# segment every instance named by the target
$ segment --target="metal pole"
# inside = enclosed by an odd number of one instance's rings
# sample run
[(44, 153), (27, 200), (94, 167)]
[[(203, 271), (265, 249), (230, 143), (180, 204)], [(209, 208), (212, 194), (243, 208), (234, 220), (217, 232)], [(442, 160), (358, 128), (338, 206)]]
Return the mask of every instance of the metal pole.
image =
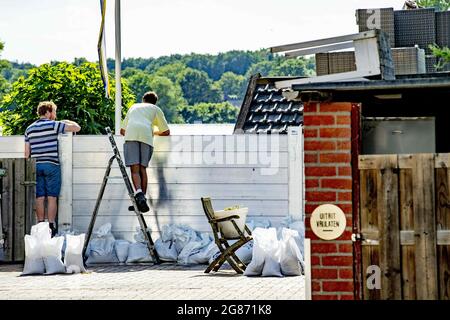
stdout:
[(121, 134), (120, 133), (121, 118), (122, 98), (121, 75), (121, 17), (120, 0), (115, 0), (115, 78), (116, 82), (115, 87), (115, 133), (117, 135)]

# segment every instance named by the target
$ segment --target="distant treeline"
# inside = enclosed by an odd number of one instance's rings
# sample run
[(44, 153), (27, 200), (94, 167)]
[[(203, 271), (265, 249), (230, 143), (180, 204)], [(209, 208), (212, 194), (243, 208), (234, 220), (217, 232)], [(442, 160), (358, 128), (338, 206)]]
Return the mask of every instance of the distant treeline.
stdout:
[[(138, 101), (147, 90), (155, 90), (161, 98), (160, 105), (165, 111), (170, 121), (179, 123), (200, 121), (205, 122), (234, 122), (240, 105), (244, 97), (249, 77), (254, 74), (259, 73), (263, 76), (305, 76), (314, 74), (314, 58), (287, 59), (281, 56), (272, 54), (268, 50), (250, 51), (239, 51), (235, 50), (215, 55), (207, 54), (189, 54), (183, 55), (177, 54), (155, 58), (125, 58), (122, 62), (122, 77), (127, 84)], [(3, 60), (0, 69), (0, 74), (3, 79), (3, 86), (0, 80), (0, 97), (22, 76), (26, 78), (30, 69), (35, 68), (33, 64), (7, 61)], [(113, 74), (115, 69), (115, 63), (114, 59), (107, 59), (108, 71)], [(79, 66), (88, 61), (84, 58), (75, 58), (72, 65)], [(60, 61), (52, 61), (50, 65), (57, 65)], [(206, 116), (216, 111), (216, 116)]]

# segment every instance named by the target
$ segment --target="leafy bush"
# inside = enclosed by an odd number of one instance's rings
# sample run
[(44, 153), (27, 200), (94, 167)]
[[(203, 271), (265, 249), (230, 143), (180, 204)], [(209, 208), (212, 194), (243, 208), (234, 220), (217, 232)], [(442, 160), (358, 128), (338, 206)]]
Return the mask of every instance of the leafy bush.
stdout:
[[(78, 66), (63, 62), (54, 65), (46, 64), (30, 70), (27, 78), (21, 77), (14, 83), (10, 92), (4, 96), (0, 104), (0, 109), (4, 110), (0, 114), (0, 124), (3, 128), (3, 135), (14, 135), (23, 134), (27, 126), (37, 119), (36, 108), (40, 101), (52, 100), (58, 106), (57, 119), (70, 119), (78, 122), (82, 128), (81, 134), (100, 134), (106, 126), (114, 127), (115, 109), (114, 103), (115, 87), (115, 80), (110, 76), (111, 93), (112, 97), (108, 100), (105, 96), (103, 84), (97, 64), (91, 63), (83, 63)], [(135, 99), (126, 82), (122, 80), (122, 99), (124, 107), (131, 105)], [(122, 114), (126, 113), (126, 108), (122, 109)]]
[(442, 48), (436, 45), (431, 45), (429, 46), (432, 51), (432, 53), (438, 60), (436, 67), (438, 70), (443, 69), (449, 62), (450, 64), (450, 48), (446, 47), (442, 47)]

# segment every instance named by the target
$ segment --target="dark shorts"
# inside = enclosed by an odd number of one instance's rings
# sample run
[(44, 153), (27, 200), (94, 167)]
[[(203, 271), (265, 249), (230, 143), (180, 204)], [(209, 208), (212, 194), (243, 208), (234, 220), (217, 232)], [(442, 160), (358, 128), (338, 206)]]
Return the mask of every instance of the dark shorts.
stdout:
[(58, 197), (60, 193), (61, 187), (61, 170), (60, 165), (49, 163), (38, 163), (36, 166), (36, 198), (50, 196), (54, 197)]
[(128, 166), (135, 165), (139, 164), (145, 167), (148, 167), (150, 161), (153, 153), (153, 147), (145, 143), (138, 141), (125, 141), (124, 146), (124, 155), (125, 165)]

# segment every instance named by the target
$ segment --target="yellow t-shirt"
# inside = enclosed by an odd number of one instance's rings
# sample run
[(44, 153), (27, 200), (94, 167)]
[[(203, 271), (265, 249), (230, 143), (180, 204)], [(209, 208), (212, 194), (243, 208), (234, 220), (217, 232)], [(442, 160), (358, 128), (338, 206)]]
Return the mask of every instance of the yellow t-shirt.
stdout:
[(122, 124), (121, 128), (125, 130), (125, 141), (140, 141), (153, 146), (153, 133), (156, 126), (158, 131), (163, 132), (169, 130), (168, 124), (162, 111), (158, 106), (148, 103), (137, 103), (130, 107)]

